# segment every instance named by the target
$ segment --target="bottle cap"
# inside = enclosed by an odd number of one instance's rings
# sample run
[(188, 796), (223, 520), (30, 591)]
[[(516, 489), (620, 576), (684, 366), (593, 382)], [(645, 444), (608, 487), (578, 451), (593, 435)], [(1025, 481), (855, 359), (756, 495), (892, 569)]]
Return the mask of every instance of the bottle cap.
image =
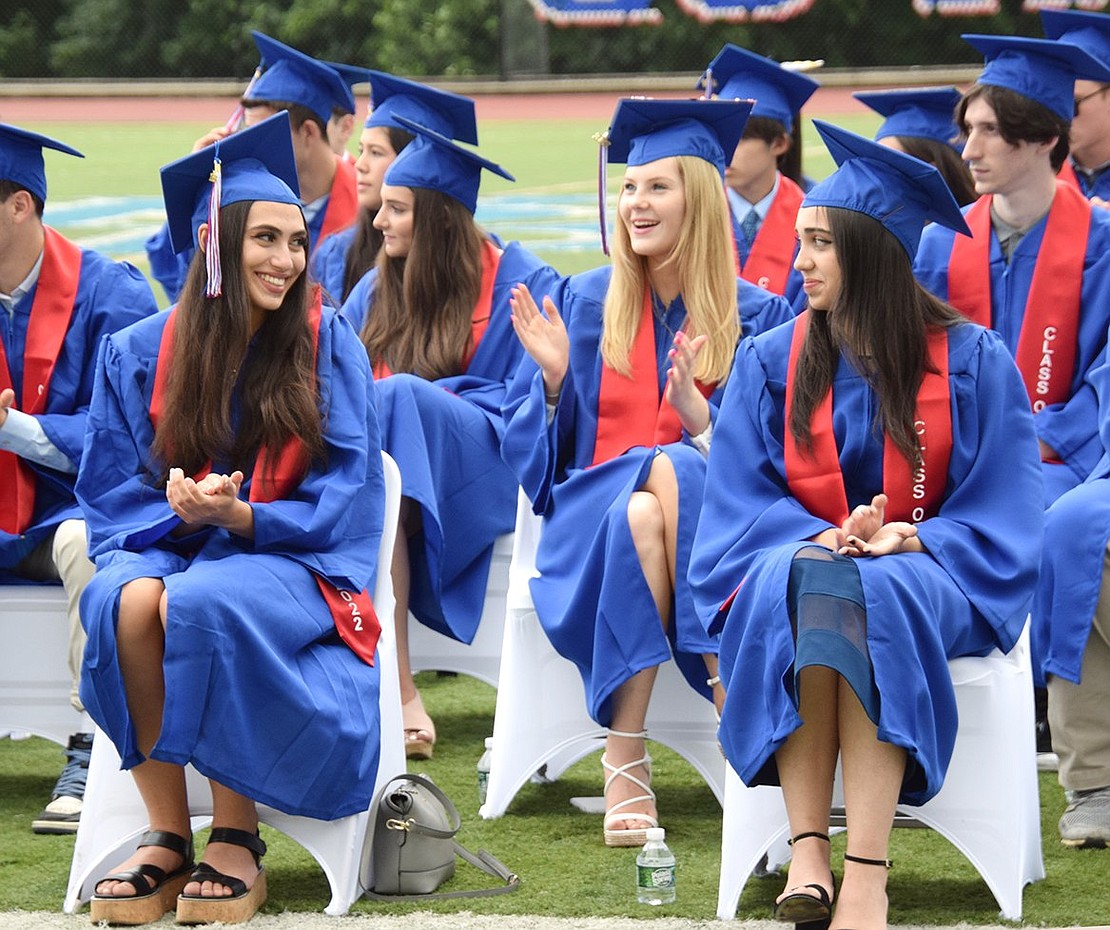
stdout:
[(663, 842), (665, 838), (665, 828), (659, 827), (655, 827), (646, 829), (646, 840), (649, 842)]
[(493, 749), (493, 737), (485, 737), (484, 745), (486, 749)]

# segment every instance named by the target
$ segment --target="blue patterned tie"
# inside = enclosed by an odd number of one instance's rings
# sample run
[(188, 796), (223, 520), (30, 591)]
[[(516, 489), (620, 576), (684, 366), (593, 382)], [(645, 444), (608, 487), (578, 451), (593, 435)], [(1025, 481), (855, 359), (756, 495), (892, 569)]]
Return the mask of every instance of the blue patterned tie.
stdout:
[(761, 223), (760, 216), (753, 207), (747, 214), (742, 221), (741, 226), (749, 246), (753, 245)]

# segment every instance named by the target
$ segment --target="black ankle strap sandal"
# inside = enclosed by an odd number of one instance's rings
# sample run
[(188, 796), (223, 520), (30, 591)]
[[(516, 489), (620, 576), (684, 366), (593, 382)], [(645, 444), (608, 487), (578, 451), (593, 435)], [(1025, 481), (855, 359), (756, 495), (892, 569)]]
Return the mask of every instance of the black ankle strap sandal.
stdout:
[(892, 860), (888, 859), (874, 859), (855, 856), (845, 852), (844, 857), (845, 860), (861, 864), (884, 867), (888, 870), (892, 868), (893, 864)]
[(249, 920), (266, 899), (267, 893), (266, 873), (259, 862), (268, 849), (258, 834), (234, 828), (215, 827), (210, 831), (209, 844), (218, 843), (239, 846), (250, 851), (259, 870), (251, 887), (238, 878), (221, 873), (206, 862), (199, 863), (193, 871), (190, 880), (199, 883), (210, 882), (220, 884), (230, 889), (232, 893), (226, 896), (212, 896), (180, 894), (177, 899), (177, 924), (213, 923), (220, 921), (227, 923), (241, 923)]
[[(816, 895), (800, 891), (791, 892), (774, 906), (773, 919), (794, 923), (796, 930), (826, 930), (831, 922), (832, 900), (835, 893), (835, 884), (831, 891), (819, 883), (809, 883), (801, 887), (813, 889)], [(788, 845), (793, 846), (796, 842), (808, 838), (814, 838), (830, 842), (829, 835), (814, 831), (807, 831), (796, 835), (788, 840)]]

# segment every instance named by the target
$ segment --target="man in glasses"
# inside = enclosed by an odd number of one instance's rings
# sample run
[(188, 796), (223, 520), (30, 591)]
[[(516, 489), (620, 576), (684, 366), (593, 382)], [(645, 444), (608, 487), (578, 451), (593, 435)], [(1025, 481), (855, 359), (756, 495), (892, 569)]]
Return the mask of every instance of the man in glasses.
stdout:
[[(1081, 78), (1074, 83), (1074, 114), (1069, 134), (1070, 157), (1059, 174), (1061, 178), (1075, 183), (1088, 198), (1102, 206), (1110, 206), (1110, 124), (1110, 82)], [(1068, 10), (1042, 10), (1041, 17), (1047, 38), (1079, 46), (1103, 64), (1110, 64), (1110, 15), (1103, 13), (1091, 13)]]

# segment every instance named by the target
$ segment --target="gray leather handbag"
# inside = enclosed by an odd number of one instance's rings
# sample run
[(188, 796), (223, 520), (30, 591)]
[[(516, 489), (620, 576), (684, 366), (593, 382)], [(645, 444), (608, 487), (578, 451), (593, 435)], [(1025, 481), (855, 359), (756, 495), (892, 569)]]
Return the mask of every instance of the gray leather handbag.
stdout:
[[(365, 897), (394, 901), (485, 896), (515, 891), (519, 884), (519, 878), (484, 849), (472, 854), (453, 839), (462, 823), (454, 803), (429, 779), (423, 775), (403, 774), (392, 779), (384, 785), (374, 803), (375, 821), (370, 839), (373, 885)], [(491, 876), (499, 877), (505, 884), (491, 888), (435, 893), (436, 889), (454, 875), (456, 854)]]

